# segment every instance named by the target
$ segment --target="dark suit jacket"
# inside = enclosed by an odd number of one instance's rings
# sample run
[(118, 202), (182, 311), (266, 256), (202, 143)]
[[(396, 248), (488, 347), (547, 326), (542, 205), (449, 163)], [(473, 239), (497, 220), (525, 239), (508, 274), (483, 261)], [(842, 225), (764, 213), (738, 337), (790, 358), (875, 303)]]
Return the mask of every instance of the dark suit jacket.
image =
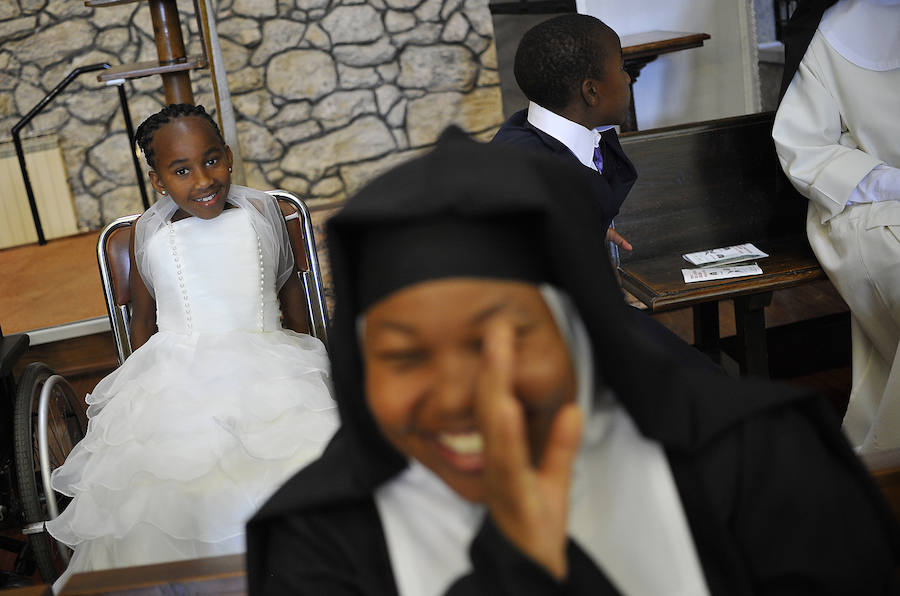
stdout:
[[(592, 176), (599, 212), (599, 230), (607, 229), (616, 215), (637, 177), (635, 168), (622, 149), (614, 128), (602, 133), (604, 165), (602, 174), (596, 173)], [(491, 142), (509, 144), (556, 155), (562, 158), (580, 163), (568, 148), (556, 139), (530, 124), (527, 120), (527, 110), (522, 110), (512, 115), (500, 128)]]

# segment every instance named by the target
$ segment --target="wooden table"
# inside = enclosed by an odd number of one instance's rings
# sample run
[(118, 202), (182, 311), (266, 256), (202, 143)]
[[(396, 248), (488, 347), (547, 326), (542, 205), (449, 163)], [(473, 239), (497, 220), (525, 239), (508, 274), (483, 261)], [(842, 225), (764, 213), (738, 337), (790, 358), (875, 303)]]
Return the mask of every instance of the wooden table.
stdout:
[[(655, 312), (687, 307), (693, 308), (695, 345), (719, 361), (724, 354), (736, 359), (743, 374), (769, 376), (769, 350), (778, 355), (777, 362), (784, 362), (782, 348), (812, 341), (836, 345), (849, 345), (849, 321), (822, 318), (766, 329), (764, 313), (774, 291), (826, 278), (805, 239), (807, 200), (788, 184), (778, 187), (779, 167), (771, 134), (774, 113), (769, 112), (688, 124), (621, 135), (622, 146), (640, 175), (615, 220), (617, 230), (635, 246), (632, 252), (619, 251), (618, 265), (624, 288)], [(751, 242), (771, 256), (758, 261), (763, 275), (685, 284), (680, 269), (689, 267), (682, 254)], [(734, 301), (737, 336), (720, 340), (717, 301)], [(793, 369), (807, 368), (806, 360), (789, 354)], [(816, 349), (815, 361), (826, 362), (821, 350)]]
[(825, 274), (812, 253), (804, 236), (773, 239), (752, 239), (755, 246), (771, 256), (756, 261), (763, 271), (761, 275), (686, 284), (680, 269), (693, 267), (678, 254), (668, 255), (631, 263), (619, 269), (624, 288), (646, 305), (651, 312), (661, 312), (690, 306), (693, 310), (694, 342), (697, 348), (709, 354), (721, 352), (719, 325), (718, 301), (733, 299), (738, 344), (735, 348), (741, 373), (767, 376), (769, 367), (765, 317), (765, 309), (771, 302), (773, 292), (824, 278)]
[(733, 298), (783, 289), (825, 277), (824, 273), (808, 246), (805, 236), (799, 236), (776, 239), (755, 239), (753, 244), (771, 256), (755, 261), (763, 271), (763, 275), (690, 283), (684, 282), (681, 270), (695, 268), (679, 255), (669, 255), (630, 263), (627, 268), (620, 269), (624, 287), (654, 312), (670, 310), (707, 302)]
[(703, 33), (697, 33), (666, 31), (657, 30), (629, 35), (620, 37), (625, 68), (631, 78), (632, 101), (630, 105), (628, 117), (621, 127), (621, 131), (632, 131), (637, 130), (637, 124), (633, 96), (633, 86), (644, 66), (663, 54), (702, 46), (705, 39), (710, 39), (710, 35)]

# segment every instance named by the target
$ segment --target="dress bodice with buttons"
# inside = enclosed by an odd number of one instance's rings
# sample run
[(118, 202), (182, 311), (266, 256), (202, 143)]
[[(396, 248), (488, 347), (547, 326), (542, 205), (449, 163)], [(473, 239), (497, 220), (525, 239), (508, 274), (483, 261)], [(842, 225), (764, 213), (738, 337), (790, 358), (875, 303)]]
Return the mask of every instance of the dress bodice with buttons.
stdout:
[(157, 232), (149, 243), (150, 269), (157, 303), (157, 325), (160, 331), (180, 333), (217, 333), (233, 331), (269, 331), (280, 328), (280, 312), (275, 289), (274, 264), (266, 258), (247, 214), (240, 207), (224, 210), (218, 217), (207, 220), (191, 217), (168, 224)]

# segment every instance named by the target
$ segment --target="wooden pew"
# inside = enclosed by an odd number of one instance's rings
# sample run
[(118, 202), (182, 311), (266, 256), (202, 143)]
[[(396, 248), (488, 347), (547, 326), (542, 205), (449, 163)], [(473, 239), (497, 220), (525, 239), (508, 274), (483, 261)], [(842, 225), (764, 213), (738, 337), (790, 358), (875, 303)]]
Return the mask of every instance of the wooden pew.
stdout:
[(42, 584), (40, 585), (7, 589), (3, 589), (4, 596), (53, 596), (52, 588), (48, 585)]
[[(76, 574), (72, 576), (60, 592), (60, 596), (99, 596), (103, 595), (130, 596), (158, 596), (174, 594), (182, 596), (246, 596), (245, 555), (239, 554), (171, 562), (152, 565), (117, 568)], [(3, 592), (12, 596), (53, 596), (51, 587), (47, 585), (38, 585)]]
[[(655, 312), (687, 307), (693, 308), (695, 345), (718, 360), (725, 347), (736, 359), (742, 374), (769, 375), (768, 351), (771, 338), (767, 339), (764, 308), (770, 304), (774, 291), (826, 278), (808, 244), (804, 227), (808, 201), (781, 178), (771, 134), (774, 113), (769, 112), (621, 135), (621, 144), (638, 169), (638, 179), (615, 221), (616, 229), (635, 246), (633, 253), (620, 251), (617, 260), (624, 288)], [(685, 284), (680, 269), (693, 267), (681, 257), (684, 253), (745, 243), (750, 241), (770, 256), (757, 262), (764, 273), (759, 276)], [(791, 341), (792, 335), (818, 333), (820, 343), (839, 345), (837, 355), (822, 360), (849, 360), (849, 315), (842, 313), (803, 328), (783, 329), (778, 344)], [(733, 300), (737, 335), (728, 342), (720, 341), (718, 301)], [(822, 341), (836, 335), (838, 341)]]
[(144, 596), (168, 594), (177, 594), (187, 596), (242, 596), (246, 594), (245, 557), (241, 554), (173, 562), (151, 565), (104, 570), (73, 575), (62, 589), (60, 596), (95, 596), (106, 594)]

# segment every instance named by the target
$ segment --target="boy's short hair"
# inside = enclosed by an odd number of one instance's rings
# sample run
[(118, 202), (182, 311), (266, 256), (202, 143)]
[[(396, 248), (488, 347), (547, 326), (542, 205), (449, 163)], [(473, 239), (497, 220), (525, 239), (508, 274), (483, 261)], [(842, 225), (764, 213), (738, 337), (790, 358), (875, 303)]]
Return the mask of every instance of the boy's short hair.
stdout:
[(609, 51), (608, 36), (615, 33), (607, 25), (595, 17), (579, 14), (568, 14), (549, 19), (533, 27), (524, 34), (517, 49), (514, 64), (514, 74), (519, 87), (528, 99), (552, 111), (558, 112), (565, 108), (580, 85), (587, 77), (603, 81), (602, 66)]

